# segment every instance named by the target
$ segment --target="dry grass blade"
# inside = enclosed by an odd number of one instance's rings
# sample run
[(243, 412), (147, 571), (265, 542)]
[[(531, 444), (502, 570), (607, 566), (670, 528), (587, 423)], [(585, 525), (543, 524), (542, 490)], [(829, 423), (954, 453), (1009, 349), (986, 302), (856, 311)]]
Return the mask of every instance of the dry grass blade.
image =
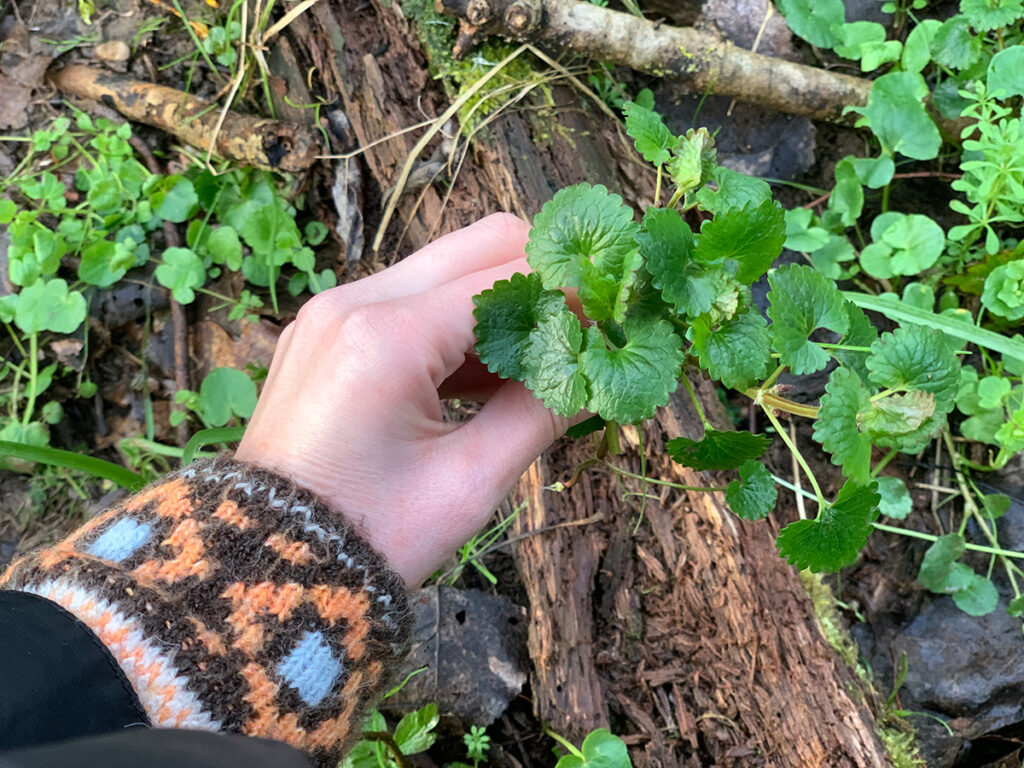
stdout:
[(241, 32), (238, 43), (239, 48), (238, 59), (239, 65), (227, 97), (211, 136), (208, 150), (204, 160), (204, 165), (215, 176), (220, 174), (210, 163), (217, 138), (239, 89), (245, 78), (248, 66), (245, 43), (247, 33), (248, 13), (248, 3), (243, 1), (241, 11)]
[(287, 27), (299, 16), (320, 0), (301, 0), (303, 1), (291, 9), (265, 32), (261, 39), (261, 43), (264, 45), (275, 36)]
[(419, 140), (410, 152), (395, 184), (373, 242), (372, 249), (375, 253), (379, 251), (385, 232), (393, 216), (399, 200), (416, 160), (429, 143), (449, 120), (494, 77), (528, 48), (525, 44), (517, 48), (489, 71), (454, 101), (443, 114), (434, 120), (431, 126)]

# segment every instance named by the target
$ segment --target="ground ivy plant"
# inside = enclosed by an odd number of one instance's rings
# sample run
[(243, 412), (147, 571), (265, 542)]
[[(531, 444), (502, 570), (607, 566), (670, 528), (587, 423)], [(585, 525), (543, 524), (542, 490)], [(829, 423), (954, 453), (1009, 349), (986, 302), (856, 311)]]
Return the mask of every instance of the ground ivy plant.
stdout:
[[(746, 392), (761, 409), (806, 473), (817, 502), (817, 515), (785, 526), (776, 542), (781, 555), (802, 569), (835, 570), (854, 561), (878, 518), (881, 499), (876, 474), (887, 458), (872, 467), (872, 450), (916, 452), (941, 430), (956, 401), (960, 380), (958, 346), (938, 331), (912, 325), (879, 335), (862, 310), (842, 295), (834, 281), (807, 265), (770, 268), (787, 238), (786, 216), (766, 183), (716, 165), (712, 137), (703, 129), (674, 136), (655, 111), (635, 103), (626, 107), (626, 127), (639, 152), (656, 167), (660, 183), (665, 177), (674, 190), (666, 204), (649, 207), (639, 222), (620, 197), (600, 185), (578, 184), (558, 191), (534, 218), (526, 251), (532, 272), (501, 281), (475, 298), (477, 352), (492, 373), (523, 382), (549, 409), (568, 417), (586, 408), (607, 425), (606, 435), (651, 417), (681, 383), (693, 394), (686, 376), (697, 369), (726, 387)], [(776, 485), (760, 461), (770, 439), (746, 431), (724, 432), (714, 429), (693, 397), (705, 429), (701, 440), (677, 438), (666, 445), (674, 461), (697, 470), (736, 470), (726, 494), (734, 513), (745, 519), (761, 519), (775, 508)], [(814, 419), (814, 436), (842, 469), (846, 479), (834, 498), (828, 498), (779, 419), (780, 410)], [(789, 402), (776, 383), (782, 371), (810, 376), (835, 361), (820, 408)], [(750, 285), (768, 273), (768, 321), (754, 302)], [(703, 223), (695, 232), (683, 215), (693, 211)]]
[[(45, 360), (44, 351), (55, 336), (75, 335), (88, 350), (88, 308), (99, 292), (115, 288), (124, 280), (154, 281), (182, 304), (190, 304), (203, 292), (230, 309), (229, 318), (255, 320), (266, 296), (276, 312), (279, 289), (294, 295), (324, 290), (337, 284), (331, 269), (316, 270), (313, 248), (323, 242), (329, 230), (316, 220), (299, 229), (296, 203), (283, 196), (273, 175), (245, 168), (219, 174), (196, 165), (182, 173), (154, 174), (134, 155), (131, 127), (73, 110), (73, 117), (60, 116), (51, 125), (20, 139), (26, 150), (16, 170), (0, 182), (0, 221), (9, 236), (5, 275), (16, 291), (0, 297), (0, 321), (18, 354), (0, 362), (0, 441), (46, 447), (50, 428), (64, 418), (60, 401), (47, 399), (53, 382), (75, 375), (73, 390), (78, 397), (93, 397), (97, 387), (88, 379), (88, 365), (76, 370)], [(222, 426), (231, 416), (248, 417), (255, 401), (255, 384), (244, 372), (219, 368), (204, 381), (199, 392), (178, 392), (177, 399), (209, 426)], [(236, 297), (219, 294), (208, 285), (224, 272), (241, 272), (247, 285)], [(182, 243), (168, 247), (155, 247), (165, 225), (184, 227)], [(28, 469), (31, 465), (0, 457), (0, 468)], [(179, 422), (186, 414), (176, 410), (172, 419)]]
[[(1012, 590), (1009, 612), (1024, 616), (1019, 556), (998, 546), (997, 520), (1009, 505), (1009, 497), (984, 492), (973, 477), (1004, 466), (1024, 448), (1024, 354), (1018, 329), (1024, 317), (1024, 250), (1019, 231), (1024, 221), (1024, 135), (1019, 115), (1024, 89), (1024, 6), (1017, 0), (964, 0), (945, 8), (948, 19), (923, 18), (936, 10), (922, 0), (900, 0), (882, 5), (891, 22), (848, 21), (843, 0), (780, 0), (779, 6), (794, 33), (813, 44), (860, 63), (862, 71), (876, 73), (867, 105), (848, 108), (872, 134), (877, 148), (869, 157), (844, 156), (835, 166), (835, 185), (805, 206), (787, 212), (787, 248), (804, 254), (812, 266), (827, 277), (853, 281), (859, 289), (859, 303), (928, 327), (969, 330), (956, 338), (979, 347), (961, 370), (952, 429), (940, 432), (956, 489), (937, 506), (958, 498), (963, 505), (960, 526), (950, 520), (951, 539), (934, 536), (917, 580), (933, 592), (949, 595), (967, 613), (986, 613), (997, 606), (998, 594), (990, 579), (957, 559), (968, 550), (980, 550), (1002, 565)], [(917, 199), (902, 200), (896, 181), (901, 178), (927, 179), (936, 200), (948, 199), (952, 217), (940, 216)], [(882, 478), (883, 509), (901, 501), (904, 518), (911, 508), (906, 487), (896, 478)], [(969, 521), (981, 546), (964, 538)]]

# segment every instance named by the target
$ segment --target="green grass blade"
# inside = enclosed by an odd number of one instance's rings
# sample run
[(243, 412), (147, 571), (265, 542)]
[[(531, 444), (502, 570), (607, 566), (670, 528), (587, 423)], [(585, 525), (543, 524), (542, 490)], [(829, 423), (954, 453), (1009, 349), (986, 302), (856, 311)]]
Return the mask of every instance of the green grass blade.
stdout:
[(241, 439), (245, 431), (245, 427), (226, 427), (205, 429), (196, 432), (189, 440), (182, 453), (182, 465), (186, 466), (192, 462), (198, 449), (204, 446), (217, 443), (234, 442)]
[(140, 475), (114, 463), (93, 457), (79, 454), (74, 452), (7, 441), (0, 441), (0, 455), (10, 456), (21, 460), (38, 462), (44, 464), (83, 471), (96, 477), (109, 480), (120, 486), (132, 491), (141, 490), (146, 484), (145, 479)]
[(956, 318), (924, 310), (896, 301), (857, 292), (846, 291), (841, 294), (852, 303), (863, 309), (878, 312), (900, 322), (921, 325), (939, 330), (950, 336), (1020, 360), (1024, 360), (1024, 342), (1010, 338)]

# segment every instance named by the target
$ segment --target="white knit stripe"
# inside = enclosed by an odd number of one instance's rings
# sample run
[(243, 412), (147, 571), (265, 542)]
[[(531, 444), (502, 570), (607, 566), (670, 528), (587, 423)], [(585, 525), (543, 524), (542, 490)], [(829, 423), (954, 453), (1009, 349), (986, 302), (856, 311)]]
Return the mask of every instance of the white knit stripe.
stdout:
[(154, 726), (198, 729), (215, 732), (221, 730), (221, 724), (205, 711), (198, 699), (186, 686), (187, 680), (174, 666), (173, 659), (147, 638), (138, 622), (124, 615), (117, 606), (69, 579), (58, 579), (25, 586), (20, 590), (41, 596), (62, 606), (89, 627), (110, 651), (138, 695), (143, 708)]

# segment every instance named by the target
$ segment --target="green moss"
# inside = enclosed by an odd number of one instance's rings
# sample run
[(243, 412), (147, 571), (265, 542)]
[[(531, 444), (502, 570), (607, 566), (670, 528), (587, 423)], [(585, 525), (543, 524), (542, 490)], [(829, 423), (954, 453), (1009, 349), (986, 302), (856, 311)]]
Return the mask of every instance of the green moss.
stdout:
[(885, 747), (888, 756), (894, 768), (925, 768), (925, 764), (919, 754), (915, 744), (915, 737), (912, 730), (888, 726), (877, 727), (876, 733)]
[[(443, 81), (450, 97), (455, 100), (515, 49), (515, 45), (493, 38), (485, 41), (461, 60), (453, 58), (452, 52), (458, 32), (456, 19), (437, 12), (433, 0), (401, 0), (401, 9), (404, 16), (413, 22), (419, 39), (427, 55), (429, 70), (432, 76)], [(464, 131), (468, 133), (488, 115), (516, 96), (522, 87), (541, 78), (532, 55), (524, 53), (505, 66), (488, 84), (481, 93), (468, 100), (459, 113), (460, 122)], [(549, 87), (543, 84), (538, 87), (547, 105), (554, 106)], [(507, 90), (495, 95), (495, 91), (507, 86)]]
[(816, 617), (822, 629), (824, 637), (848, 666), (855, 671), (860, 679), (865, 682), (870, 682), (870, 676), (859, 660), (859, 654), (856, 644), (844, 627), (836, 605), (836, 600), (830, 588), (819, 575), (805, 570), (800, 575), (805, 589), (812, 600)]
[[(824, 637), (840, 657), (856, 674), (864, 686), (855, 692), (850, 690), (853, 701), (862, 701), (874, 687), (871, 673), (860, 660), (857, 645), (846, 629), (838, 612), (836, 600), (831, 589), (818, 574), (803, 570), (800, 575), (804, 587), (812, 601), (813, 607)], [(876, 713), (876, 733), (885, 748), (894, 768), (926, 768), (924, 761), (920, 758), (915, 743), (915, 732), (908, 722), (894, 713), (891, 708), (886, 706)]]

